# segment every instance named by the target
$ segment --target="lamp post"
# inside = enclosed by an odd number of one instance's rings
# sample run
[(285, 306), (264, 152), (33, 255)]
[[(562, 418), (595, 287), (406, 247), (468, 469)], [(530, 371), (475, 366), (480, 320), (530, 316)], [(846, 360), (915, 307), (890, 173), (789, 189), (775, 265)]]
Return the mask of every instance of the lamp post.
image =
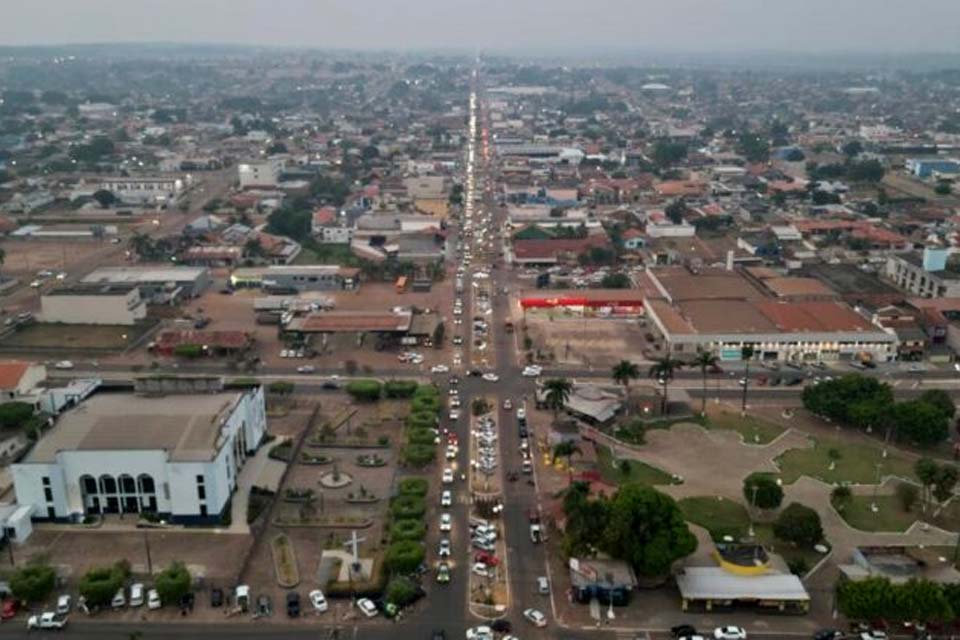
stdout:
[(152, 575), (152, 560), (148, 532), (145, 530), (143, 533), (146, 556), (147, 566), (147, 571), (148, 575)]
[(751, 539), (755, 536), (754, 521), (754, 516), (756, 508), (756, 499), (759, 486), (755, 483), (752, 488), (752, 494), (750, 516), (750, 522), (748, 535)]
[(878, 513), (879, 509), (877, 502), (877, 498), (878, 490), (880, 484), (881, 478), (881, 471), (883, 464), (882, 462), (877, 462), (875, 466), (876, 466), (877, 470), (876, 482), (874, 486), (873, 495), (871, 506), (871, 510), (875, 513)]

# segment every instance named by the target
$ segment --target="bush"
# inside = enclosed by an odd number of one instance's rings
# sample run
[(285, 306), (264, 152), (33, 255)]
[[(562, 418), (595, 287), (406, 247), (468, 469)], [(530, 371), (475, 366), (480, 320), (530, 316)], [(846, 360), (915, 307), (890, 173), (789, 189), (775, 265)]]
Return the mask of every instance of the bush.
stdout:
[(381, 395), (381, 383), (376, 380), (355, 380), (347, 384), (346, 390), (355, 400), (371, 402), (379, 399)]
[(393, 578), (388, 582), (385, 593), (387, 601), (401, 607), (405, 606), (415, 601), (417, 597), (418, 585), (408, 578), (399, 576)]
[(438, 396), (415, 396), (411, 402), (411, 408), (414, 413), (420, 412), (427, 413), (437, 413), (440, 409), (440, 400)]
[(481, 416), (491, 411), (491, 404), (484, 398), (475, 398), (471, 404), (471, 412), (473, 416)]
[(119, 561), (112, 566), (91, 569), (81, 579), (79, 583), (79, 592), (86, 600), (89, 606), (105, 606), (109, 604), (115, 594), (124, 584), (130, 573), (129, 564), (125, 561)]
[(276, 381), (268, 384), (267, 390), (269, 393), (277, 395), (288, 395), (292, 393), (295, 387), (294, 383), (286, 381)]
[(405, 540), (420, 541), (424, 539), (426, 535), (426, 528), (425, 524), (422, 520), (414, 519), (400, 519), (395, 522), (391, 529), (391, 539), (397, 541)]
[(389, 545), (385, 555), (384, 562), (387, 570), (394, 574), (406, 574), (411, 573), (417, 569), (423, 561), (425, 557), (425, 552), (424, 547), (421, 543), (413, 541), (398, 541)]
[(293, 444), (287, 440), (276, 444), (269, 450), (268, 457), (277, 460), (289, 462), (292, 460), (293, 450)]
[(409, 477), (401, 480), (398, 485), (398, 491), (399, 495), (411, 495), (421, 497), (425, 497), (428, 492), (429, 484), (427, 480), (421, 477)]
[(782, 540), (804, 547), (812, 547), (823, 539), (823, 532), (820, 518), (816, 511), (804, 505), (797, 503), (790, 503), (778, 516), (773, 525), (774, 534)]
[(191, 576), (182, 562), (175, 562), (156, 576), (154, 583), (160, 597), (161, 603), (177, 604), (184, 595), (189, 592), (191, 584)]
[(778, 508), (782, 502), (783, 496), (783, 490), (770, 473), (757, 472), (749, 475), (744, 481), (743, 488), (743, 494), (748, 504), (757, 508), (766, 510)]
[(919, 494), (918, 488), (912, 484), (904, 482), (899, 482), (895, 488), (895, 492), (901, 507), (904, 512), (910, 512), (918, 500)]
[(809, 571), (808, 563), (805, 558), (799, 557), (788, 561), (788, 569), (793, 574), (802, 577)]
[(29, 603), (39, 602), (44, 600), (52, 591), (55, 585), (56, 577), (54, 569), (44, 564), (32, 564), (17, 570), (10, 576), (9, 583), (11, 590), (16, 597)]
[(425, 412), (422, 411), (410, 414), (407, 418), (407, 425), (412, 428), (434, 428), (438, 423), (436, 412)]
[(433, 462), (436, 454), (436, 450), (433, 444), (428, 445), (424, 444), (410, 444), (403, 449), (403, 458), (405, 463), (416, 468), (421, 468)]
[(194, 344), (181, 344), (173, 348), (173, 355), (184, 358), (193, 359), (199, 358), (203, 353), (202, 345)]
[(391, 508), (391, 512), (394, 518), (398, 520), (405, 519), (419, 519), (425, 514), (426, 506), (423, 497), (412, 495), (401, 495), (394, 499)]
[(430, 429), (425, 429), (419, 428), (417, 429), (412, 429), (408, 432), (407, 437), (409, 443), (419, 445), (433, 445), (436, 438), (435, 433)]
[(831, 502), (838, 511), (843, 511), (849, 504), (852, 499), (852, 492), (849, 486), (845, 485), (841, 485), (834, 488), (831, 493)]
[(430, 397), (439, 398), (440, 393), (439, 388), (433, 385), (419, 385), (416, 389), (414, 393), (414, 397)]
[(15, 401), (0, 404), (0, 428), (8, 429), (11, 428), (17, 428), (26, 423), (34, 415), (34, 409), (32, 405), (24, 402)]
[(408, 398), (414, 395), (419, 386), (417, 382), (412, 380), (390, 380), (384, 386), (384, 391), (387, 398)]

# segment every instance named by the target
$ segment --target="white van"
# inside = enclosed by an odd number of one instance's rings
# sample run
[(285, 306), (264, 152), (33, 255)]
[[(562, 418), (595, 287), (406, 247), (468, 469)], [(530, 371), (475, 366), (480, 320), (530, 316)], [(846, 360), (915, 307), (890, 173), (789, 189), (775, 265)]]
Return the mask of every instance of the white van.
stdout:
[(144, 601), (144, 585), (141, 583), (136, 583), (130, 586), (130, 594), (129, 603), (131, 607), (138, 607), (143, 605)]

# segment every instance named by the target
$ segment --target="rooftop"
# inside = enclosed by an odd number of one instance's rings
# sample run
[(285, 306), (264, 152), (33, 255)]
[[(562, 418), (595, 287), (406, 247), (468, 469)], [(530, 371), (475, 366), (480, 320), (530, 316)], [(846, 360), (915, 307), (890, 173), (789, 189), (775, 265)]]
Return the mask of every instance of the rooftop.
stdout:
[(0, 363), (0, 389), (7, 390), (15, 389), (19, 384), (23, 376), (32, 365), (32, 363), (20, 361), (4, 361)]
[(718, 567), (686, 567), (676, 578), (682, 597), (686, 600), (748, 600), (753, 601), (762, 600), (808, 602), (810, 598), (798, 577), (792, 574), (771, 573), (755, 576), (741, 576), (732, 574)]
[(162, 283), (171, 282), (196, 281), (207, 273), (207, 269), (203, 267), (190, 267), (186, 266), (170, 267), (145, 267), (124, 266), (120, 267), (99, 267), (81, 279), (83, 283), (108, 283), (112, 284), (121, 283), (127, 283), (136, 284), (146, 282), (158, 282)]
[(314, 332), (404, 332), (410, 330), (412, 316), (409, 312), (397, 314), (391, 312), (333, 311), (329, 311), (293, 318), (286, 327), (287, 331)]
[(28, 463), (53, 463), (60, 451), (86, 451), (161, 450), (166, 451), (171, 461), (189, 462), (211, 460), (217, 452), (221, 425), (241, 397), (239, 393), (180, 395), (173, 397), (147, 397), (124, 393), (106, 393), (93, 396), (75, 408), (61, 415), (53, 429), (39, 441), (23, 462)]
[(96, 283), (79, 283), (74, 285), (58, 287), (45, 292), (43, 296), (125, 296), (135, 289), (136, 285), (132, 283), (108, 283), (104, 284)]

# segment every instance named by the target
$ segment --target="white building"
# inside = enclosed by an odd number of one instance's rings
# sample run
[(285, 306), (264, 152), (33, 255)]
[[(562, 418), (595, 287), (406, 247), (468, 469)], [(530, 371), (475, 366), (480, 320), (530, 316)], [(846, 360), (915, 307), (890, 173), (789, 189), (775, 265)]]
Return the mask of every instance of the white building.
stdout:
[(239, 185), (241, 189), (266, 188), (276, 188), (279, 184), (280, 178), (284, 165), (283, 158), (271, 158), (266, 160), (238, 164), (238, 171)]
[(161, 205), (173, 203), (184, 188), (184, 181), (177, 177), (112, 177), (102, 179), (97, 186), (98, 190), (110, 191), (122, 204), (137, 205)]
[(902, 289), (914, 295), (927, 298), (947, 298), (960, 297), (960, 271), (948, 263), (949, 250), (945, 248), (928, 248), (921, 253), (917, 252), (888, 256), (883, 275)]
[(77, 521), (83, 514), (151, 512), (170, 522), (217, 522), (229, 504), (245, 459), (256, 451), (266, 432), (264, 396), (262, 386), (249, 391), (150, 397), (121, 393), (99, 394), (60, 416), (54, 428), (38, 442), (24, 461), (10, 466), (18, 504), (31, 506), (34, 519)]
[(119, 325), (132, 325), (146, 318), (146, 302), (141, 298), (139, 288), (134, 284), (115, 285), (87, 284), (53, 289), (41, 295), (41, 306), (40, 317), (44, 322), (74, 324)]

